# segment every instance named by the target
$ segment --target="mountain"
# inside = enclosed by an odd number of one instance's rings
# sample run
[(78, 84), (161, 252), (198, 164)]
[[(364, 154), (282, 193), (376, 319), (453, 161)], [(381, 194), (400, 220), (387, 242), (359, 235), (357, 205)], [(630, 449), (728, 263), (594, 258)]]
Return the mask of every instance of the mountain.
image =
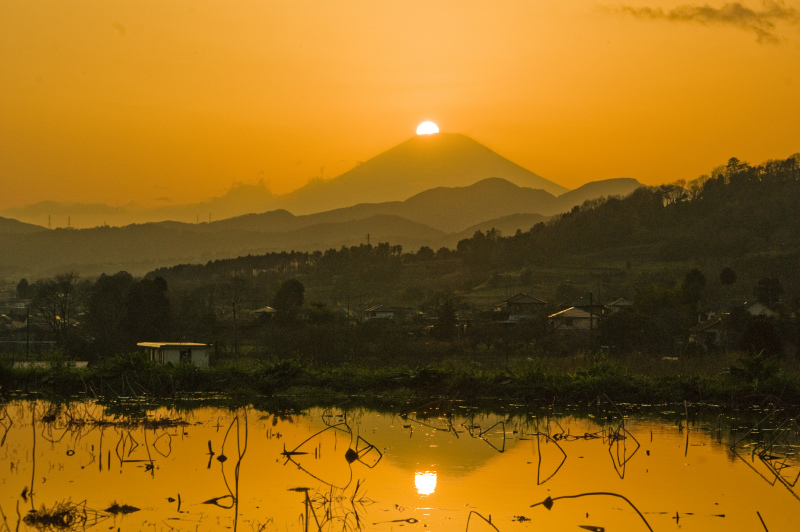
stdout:
[(565, 212), (569, 210), (574, 206), (583, 204), (585, 201), (608, 196), (626, 196), (643, 185), (635, 179), (631, 178), (615, 178), (587, 183), (576, 189), (567, 192), (558, 197), (558, 201), (555, 203), (557, 212)]
[[(634, 179), (613, 179), (591, 183), (558, 197), (543, 190), (521, 187), (501, 178), (487, 178), (465, 187), (439, 187), (421, 192), (403, 201), (375, 203), (365, 203), (318, 213), (295, 216), (284, 210), (272, 211), (260, 214), (250, 214), (213, 223), (207, 228), (217, 227), (231, 229), (277, 232), (293, 230), (315, 224), (338, 223), (380, 215), (394, 215), (435, 228), (447, 233), (454, 233), (486, 221), (518, 214), (535, 214), (548, 216), (567, 211), (589, 199), (615, 195), (626, 195), (642, 185)], [(530, 227), (520, 227), (526, 231)]]
[[(499, 229), (505, 235), (527, 230), (550, 215), (566, 211), (592, 197), (628, 192), (640, 186), (635, 180), (613, 180), (595, 183), (559, 197), (542, 190), (520, 187), (501, 178), (488, 178), (466, 187), (439, 187), (419, 193), (403, 201), (361, 204), (319, 213), (296, 216), (285, 210), (275, 210), (258, 214), (249, 214), (209, 223), (157, 222), (116, 227), (101, 226), (89, 229), (55, 229), (51, 231), (14, 220), (0, 219), (0, 276), (49, 276), (69, 268), (87, 276), (126, 270), (132, 273), (143, 273), (160, 266), (276, 251), (310, 251), (356, 245), (366, 241), (368, 233), (371, 243), (388, 242), (412, 250), (424, 245), (436, 248), (443, 246), (452, 247), (462, 238), (469, 238), (477, 230)], [(27, 228), (28, 233), (3, 231), (3, 227)]]
[(501, 156), (477, 142), (461, 134), (440, 133), (433, 135), (418, 135), (378, 155), (333, 179), (314, 181), (283, 198), (282, 206), (291, 212), (305, 214), (335, 209), (361, 203), (373, 203), (391, 201), (401, 201), (433, 187), (465, 187), (488, 177), (498, 177), (522, 187), (541, 189), (555, 196), (565, 193), (567, 189), (529, 171)]
[[(24, 207), (3, 209), (0, 213), (26, 222), (58, 227), (88, 228), (108, 225), (115, 226), (170, 220), (188, 223), (209, 222), (280, 209), (285, 213), (257, 223), (276, 223), (279, 231), (322, 221), (344, 221), (379, 214), (393, 214), (453, 232), (488, 219), (519, 213), (553, 214), (564, 211), (586, 200), (606, 195), (626, 194), (640, 184), (632, 179), (610, 180), (587, 184), (572, 192), (523, 168), (464, 135), (441, 133), (435, 135), (418, 135), (380, 154), (335, 178), (325, 181), (317, 180), (285, 196), (274, 196), (263, 184), (234, 186), (223, 196), (199, 203), (149, 208), (132, 205), (112, 206), (101, 204), (82, 204), (47, 201)], [(286, 218), (288, 212), (300, 215), (328, 213), (320, 219), (302, 222)], [(445, 195), (452, 204), (453, 209), (441, 211)], [(285, 216), (280, 223), (276, 217)]]

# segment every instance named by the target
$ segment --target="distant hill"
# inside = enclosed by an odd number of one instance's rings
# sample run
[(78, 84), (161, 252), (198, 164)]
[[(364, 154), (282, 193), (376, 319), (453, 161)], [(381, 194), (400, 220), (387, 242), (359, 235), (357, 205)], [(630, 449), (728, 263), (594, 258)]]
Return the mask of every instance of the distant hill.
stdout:
[(23, 207), (15, 207), (3, 209), (0, 214), (28, 222), (47, 223), (50, 219), (53, 228), (65, 227), (88, 228), (108, 225), (119, 227), (127, 225), (171, 220), (192, 223), (224, 219), (250, 212), (264, 212), (278, 207), (277, 199), (263, 185), (237, 185), (229, 190), (224, 196), (197, 203), (150, 208), (133, 205), (112, 206), (104, 204), (88, 204), (45, 201)]
[(416, 249), (427, 242), (439, 242), (445, 234), (433, 228), (395, 216), (379, 215), (360, 220), (312, 225), (287, 231), (272, 233), (208, 227), (208, 224), (185, 224), (174, 222), (129, 225), (121, 228), (111, 227), (45, 230), (32, 233), (0, 233), (0, 278), (38, 278), (51, 276), (70, 269), (85, 277), (124, 270), (135, 275), (140, 275), (164, 265), (205, 262), (216, 259), (268, 252), (290, 250), (308, 251), (323, 250), (333, 247), (351, 246), (366, 242), (368, 237), (373, 244), (381, 241)]
[(779, 276), (784, 284), (784, 293), (796, 299), (800, 291), (796, 273), (800, 246), (800, 159), (773, 160), (754, 167), (731, 158), (727, 166), (696, 188), (688, 190), (676, 185), (640, 188), (622, 199), (614, 198), (581, 207), (555, 217), (542, 227), (487, 244), (479, 237), (464, 243), (465, 257), (475, 264), (500, 264), (507, 268), (529, 264), (575, 263), (679, 262), (702, 264), (729, 265), (738, 271), (748, 271), (749, 277)]
[[(488, 230), (494, 227), (504, 234), (512, 234), (518, 229), (525, 231), (550, 215), (568, 210), (588, 195), (625, 191), (640, 186), (635, 180), (611, 180), (610, 185), (599, 183), (565, 199), (555, 197), (545, 191), (520, 187), (500, 178), (490, 178), (466, 187), (440, 187), (420, 193), (402, 202), (365, 204), (313, 214), (296, 216), (284, 209), (245, 215), (209, 223), (159, 222), (118, 227), (99, 227), (88, 229), (54, 229), (28, 233), (0, 231), (0, 276), (49, 276), (69, 268), (87, 276), (126, 270), (132, 273), (144, 273), (159, 266), (276, 251), (310, 251), (356, 245), (366, 241), (368, 233), (371, 242), (389, 242), (409, 250), (425, 245), (433, 247), (454, 246), (460, 239), (470, 237), (477, 229)], [(10, 220), (20, 227), (37, 227)]]
[(546, 221), (548, 217), (537, 214), (515, 214), (499, 218), (485, 221), (467, 228), (460, 232), (447, 235), (442, 243), (445, 247), (454, 248), (459, 241), (463, 239), (472, 237), (476, 231), (486, 232), (493, 229), (499, 232), (501, 236), (513, 236), (519, 230), (523, 232), (529, 231), (532, 227), (538, 223)]
[(567, 211), (589, 199), (607, 196), (626, 195), (642, 185), (634, 179), (616, 179), (594, 182), (557, 197), (543, 190), (521, 187), (501, 178), (489, 178), (465, 187), (439, 187), (421, 192), (403, 201), (375, 203), (365, 203), (318, 213), (296, 216), (284, 210), (273, 211), (260, 214), (252, 214), (212, 223), (209, 227), (223, 227), (227, 229), (254, 230), (269, 232), (289, 231), (316, 224), (342, 222), (362, 219), (377, 215), (394, 215), (450, 233), (458, 232), (485, 221), (517, 214), (537, 214), (547, 216)]
[(47, 230), (43, 227), (22, 222), (15, 219), (0, 217), (0, 233), (32, 233)]
[(555, 196), (565, 193), (567, 189), (529, 171), (501, 156), (479, 143), (461, 134), (441, 133), (434, 135), (416, 136), (378, 155), (335, 178), (324, 181), (314, 181), (283, 198), (283, 207), (295, 213), (305, 214), (329, 210), (361, 203), (372, 203), (406, 199), (433, 187), (465, 187), (488, 177), (499, 177), (524, 188), (541, 189)]
[(566, 192), (559, 197), (555, 203), (555, 211), (548, 214), (555, 214), (559, 212), (565, 212), (569, 210), (574, 206), (583, 204), (586, 201), (602, 197), (615, 196), (626, 196), (643, 185), (633, 178), (614, 178), (587, 183), (576, 189)]

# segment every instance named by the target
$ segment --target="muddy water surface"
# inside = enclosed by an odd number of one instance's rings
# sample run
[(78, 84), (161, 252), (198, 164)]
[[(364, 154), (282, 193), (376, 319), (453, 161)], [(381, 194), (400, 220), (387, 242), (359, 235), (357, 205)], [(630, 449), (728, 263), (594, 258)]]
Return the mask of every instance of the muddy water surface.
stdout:
[(0, 530), (195, 530), (334, 531), (449, 530), (484, 531), (543, 530), (638, 531), (657, 530), (794, 531), (800, 529), (800, 468), (795, 453), (798, 442), (797, 420), (779, 412), (761, 412), (745, 423), (713, 411), (697, 416), (681, 408), (654, 409), (652, 415), (626, 415), (615, 408), (584, 416), (509, 409), (514, 413), (486, 414), (463, 406), (396, 414), (344, 408), (265, 412), (250, 407), (233, 410), (203, 407), (190, 410), (150, 409), (145, 416), (112, 415), (107, 408), (91, 401), (59, 406), (44, 402), (19, 401), (0, 406)]

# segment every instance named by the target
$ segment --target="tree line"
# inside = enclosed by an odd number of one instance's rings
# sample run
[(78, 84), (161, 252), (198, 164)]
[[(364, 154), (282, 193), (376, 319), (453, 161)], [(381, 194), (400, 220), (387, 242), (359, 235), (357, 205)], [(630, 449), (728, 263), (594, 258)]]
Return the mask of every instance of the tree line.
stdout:
[[(785, 291), (786, 316), (797, 309), (798, 279), (794, 265), (800, 253), (800, 167), (797, 156), (752, 167), (735, 159), (692, 182), (640, 188), (627, 197), (592, 200), (563, 214), (507, 237), (494, 230), (477, 232), (459, 242), (455, 249), (422, 247), (410, 252), (386, 242), (310, 252), (288, 251), (160, 268), (140, 279), (123, 272), (88, 281), (71, 272), (31, 283), (23, 279), (16, 288), (21, 298), (29, 299), (47, 334), (61, 344), (102, 354), (130, 350), (137, 341), (164, 339), (211, 342), (228, 335), (229, 324), (244, 311), (272, 305), (285, 323), (296, 323), (301, 307), (306, 320), (327, 326), (336, 322), (346, 310), (366, 308), (371, 303), (391, 303), (388, 298), (412, 301), (450, 325), (461, 302), (457, 294), (480, 284), (497, 282), (503, 272), (519, 272), (518, 282), (532, 285), (539, 267), (570, 264), (587, 256), (621, 257), (643, 263), (676, 260), (690, 261), (715, 257), (722, 261), (753, 264), (762, 269), (755, 291), (768, 300)], [(634, 312), (610, 319), (597, 337), (605, 345), (644, 350), (668, 344), (694, 322), (706, 280), (698, 269), (691, 269), (684, 278), (653, 279), (630, 287), (629, 296), (635, 300)], [(737, 282), (735, 270), (727, 267), (718, 276), (722, 287)], [(433, 329), (438, 338), (450, 339), (452, 326)], [(484, 330), (487, 346), (499, 335), (488, 326)], [(305, 303), (308, 286), (315, 295), (312, 306)], [(770, 279), (780, 279), (780, 290), (770, 286)]]

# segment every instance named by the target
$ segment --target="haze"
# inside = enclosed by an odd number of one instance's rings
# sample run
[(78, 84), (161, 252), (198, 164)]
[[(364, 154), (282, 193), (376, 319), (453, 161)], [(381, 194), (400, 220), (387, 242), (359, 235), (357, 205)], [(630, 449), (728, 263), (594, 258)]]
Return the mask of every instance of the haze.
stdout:
[(222, 195), (236, 183), (263, 183), (276, 194), (288, 193), (316, 177), (330, 178), (411, 137), (420, 121), (434, 120), (444, 132), (464, 133), (518, 164), (570, 189), (594, 180), (626, 176), (650, 185), (697, 177), (731, 156), (753, 162), (789, 156), (800, 148), (800, 68), (800, 19), (798, 2), (687, 3), (652, 0), (607, 4), (587, 0), (562, 3), (523, 0), (499, 2), (341, 1), (180, 1), (58, 2), (9, 0), (0, 4), (0, 117), (0, 209), (48, 200), (152, 207), (201, 201)]

